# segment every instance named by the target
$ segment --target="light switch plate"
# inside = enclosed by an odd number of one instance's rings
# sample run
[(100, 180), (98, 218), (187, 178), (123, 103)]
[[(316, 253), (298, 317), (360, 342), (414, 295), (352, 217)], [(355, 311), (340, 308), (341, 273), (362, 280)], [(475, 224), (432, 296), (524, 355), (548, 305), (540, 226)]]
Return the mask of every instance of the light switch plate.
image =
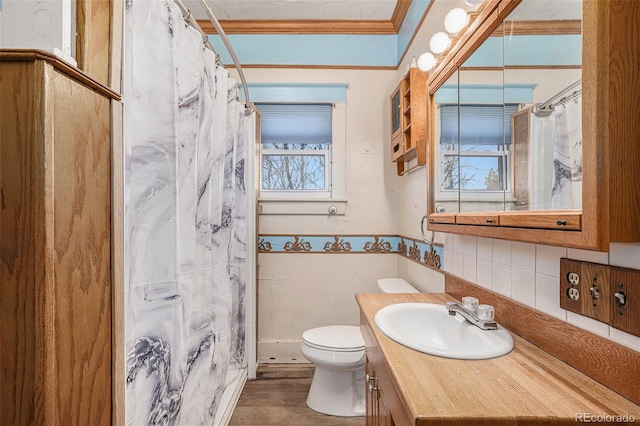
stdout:
[[(610, 325), (615, 328), (633, 335), (640, 336), (640, 270), (631, 269), (563, 258), (560, 261), (560, 307), (565, 309)], [(624, 298), (624, 304), (620, 302)]]
[[(624, 268), (616, 268), (612, 269), (610, 278), (612, 290), (612, 297), (610, 303), (612, 315), (610, 325), (615, 328), (640, 337), (640, 271)], [(619, 298), (615, 297), (615, 292), (620, 292), (624, 295), (625, 304), (621, 306)]]

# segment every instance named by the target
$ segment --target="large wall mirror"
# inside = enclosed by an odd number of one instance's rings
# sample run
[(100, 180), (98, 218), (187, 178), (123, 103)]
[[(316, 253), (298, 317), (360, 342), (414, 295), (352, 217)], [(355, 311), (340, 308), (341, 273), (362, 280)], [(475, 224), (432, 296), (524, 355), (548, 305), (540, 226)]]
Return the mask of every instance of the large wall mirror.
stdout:
[(432, 102), (433, 138), (432, 144), (434, 165), (432, 192), (433, 211), (440, 213), (463, 213), (504, 211), (581, 210), (582, 180), (581, 84), (582, 74), (582, 0), (523, 0), (435, 92)]
[(556, 0), (485, 0), (468, 26), (429, 74), (428, 85), (429, 161), (428, 230), (607, 251), (611, 242), (640, 242), (640, 223), (637, 219), (640, 203), (640, 188), (636, 183), (640, 178), (640, 120), (636, 117), (640, 107), (640, 25), (640, 1)]

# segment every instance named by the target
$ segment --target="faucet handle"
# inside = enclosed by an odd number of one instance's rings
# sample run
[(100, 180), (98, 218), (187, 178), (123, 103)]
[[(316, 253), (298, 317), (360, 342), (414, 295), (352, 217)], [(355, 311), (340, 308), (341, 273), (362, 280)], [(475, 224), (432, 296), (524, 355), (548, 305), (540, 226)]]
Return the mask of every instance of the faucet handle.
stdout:
[(495, 315), (495, 310), (493, 306), (484, 304), (482, 304), (478, 306), (477, 311), (477, 316), (479, 320), (484, 321), (494, 321)]
[(479, 301), (477, 298), (470, 296), (464, 296), (466, 297), (462, 297), (462, 306), (469, 311), (475, 314), (476, 313), (478, 309)]

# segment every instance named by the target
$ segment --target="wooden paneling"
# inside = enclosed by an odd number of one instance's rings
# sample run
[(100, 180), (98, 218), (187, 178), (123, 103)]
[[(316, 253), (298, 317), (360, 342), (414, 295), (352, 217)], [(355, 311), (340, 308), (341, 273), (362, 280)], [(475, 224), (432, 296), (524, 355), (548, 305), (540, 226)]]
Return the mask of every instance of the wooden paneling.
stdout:
[(111, 186), (110, 100), (90, 90), (61, 74), (54, 71), (51, 83), (54, 88), (50, 102), (54, 135), (52, 141), (53, 183), (52, 212), (54, 236), (55, 288), (53, 293), (55, 308), (55, 349), (51, 355), (57, 360), (55, 367), (58, 396), (59, 419), (64, 424), (110, 424), (111, 420)]
[(114, 100), (121, 100), (121, 96), (118, 92), (111, 89), (107, 86), (96, 80), (81, 70), (70, 65), (51, 53), (42, 50), (24, 49), (0, 49), (0, 62), (30, 62), (38, 60), (42, 60), (53, 66), (57, 70), (63, 73), (69, 77), (94, 90)]
[(0, 337), (0, 424), (21, 425), (32, 424), (43, 417), (43, 392), (35, 392), (37, 384), (44, 382), (43, 369), (39, 367), (44, 361), (41, 345), (42, 336), (37, 326), (43, 319), (41, 291), (45, 284), (45, 265), (44, 246), (45, 234), (43, 168), (33, 166), (43, 164), (43, 150), (24, 142), (38, 140), (41, 136), (41, 129), (35, 126), (41, 119), (42, 101), (35, 95), (44, 91), (41, 78), (36, 78), (36, 74), (42, 74), (42, 66), (36, 68), (33, 64), (15, 62), (11, 63), (0, 63), (0, 114), (3, 124), (0, 128)]
[[(376, 326), (374, 320), (375, 313), (383, 307), (394, 303), (417, 302), (443, 304), (453, 298), (444, 294), (357, 294), (356, 298), (360, 307), (363, 335), (366, 344), (367, 356), (378, 351), (381, 362), (374, 364), (377, 377), (381, 377), (380, 365), (384, 365), (389, 378), (393, 383), (408, 417), (405, 421), (396, 421), (400, 425), (446, 424), (451, 425), (501, 425), (526, 424), (531, 425), (576, 424), (576, 413), (627, 414), (640, 418), (640, 406), (583, 374), (518, 335), (514, 335), (515, 347), (511, 353), (501, 357), (483, 360), (456, 360), (424, 354), (401, 345), (386, 337)], [(637, 352), (609, 342), (610, 349), (600, 343), (603, 339), (564, 323), (566, 330), (558, 333), (556, 344), (566, 347), (565, 352), (573, 351), (574, 359), (583, 356), (592, 360), (597, 358), (601, 376), (626, 371), (629, 377), (620, 378), (627, 385), (639, 388), (638, 370), (632, 367), (640, 362)], [(546, 316), (539, 313), (522, 311), (514, 307), (495, 303), (497, 321), (507, 327), (513, 322), (519, 323), (518, 332), (525, 328), (539, 335), (547, 335), (550, 340), (556, 339), (554, 330), (550, 330)], [(450, 289), (457, 294), (474, 295), (465, 287), (448, 284)], [(483, 293), (478, 293), (482, 303), (491, 303), (492, 299)], [(385, 397), (388, 390), (382, 387)], [(391, 405), (391, 413), (396, 416)]]
[[(220, 24), (226, 34), (396, 34), (393, 21), (379, 20), (278, 20), (274, 21), (252, 20), (235, 21), (223, 20), (219, 20)], [(197, 20), (197, 22), (206, 34), (218, 34), (211, 22), (207, 20)]]
[(56, 69), (51, 62), (29, 59), (24, 62), (0, 62), (2, 127), (0, 150), (1, 199), (0, 226), (2, 284), (0, 291), (2, 307), (2, 380), (0, 384), (2, 395), (1, 424), (77, 424), (106, 425), (111, 423), (111, 240), (110, 99)]
[[(112, 210), (111, 222), (112, 232), (111, 237), (112, 245), (111, 249), (112, 287), (112, 372), (125, 371), (124, 318), (125, 314), (124, 297), (124, 210), (123, 202), (124, 180), (123, 172), (124, 168), (124, 157), (122, 135), (122, 126), (123, 106), (121, 102), (111, 100), (111, 155), (112, 171), (111, 196)], [(118, 425), (124, 424), (125, 374), (112, 374), (112, 380), (113, 424)]]
[[(609, 103), (596, 106), (606, 108), (608, 120), (608, 150), (610, 157), (609, 168), (610, 207), (608, 211), (611, 235), (614, 241), (640, 241), (639, 213), (640, 209), (640, 191), (638, 187), (638, 176), (640, 169), (640, 121), (637, 116), (640, 109), (640, 36), (640, 1), (626, 1), (624, 2), (604, 2), (610, 5), (607, 18), (610, 29), (607, 47), (607, 55)], [(582, 200), (588, 202), (586, 195)]]
[[(77, 14), (76, 22), (77, 26), (76, 49), (76, 58), (79, 68), (94, 79), (106, 86), (110, 84), (111, 60), (111, 7), (113, 2), (109, 0), (77, 0), (76, 4)], [(120, 73), (120, 69), (114, 69), (113, 72)]]
[[(520, 304), (510, 299), (475, 285), (446, 272), (445, 279), (445, 291), (459, 301), (463, 296), (476, 296), (482, 303), (493, 305), (495, 309), (497, 322), (540, 348), (634, 402), (640, 405), (640, 369), (634, 367), (640, 365), (640, 353), (563, 321)], [(640, 406), (635, 410), (640, 411)]]

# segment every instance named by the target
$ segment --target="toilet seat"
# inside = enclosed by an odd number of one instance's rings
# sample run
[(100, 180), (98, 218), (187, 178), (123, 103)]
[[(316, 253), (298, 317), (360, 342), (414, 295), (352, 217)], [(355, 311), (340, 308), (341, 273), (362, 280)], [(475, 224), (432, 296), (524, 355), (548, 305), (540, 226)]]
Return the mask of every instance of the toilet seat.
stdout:
[(337, 352), (355, 352), (364, 351), (365, 347), (364, 342), (359, 327), (355, 326), (328, 326), (315, 328), (305, 331), (302, 336), (303, 343), (310, 347), (321, 350)]

